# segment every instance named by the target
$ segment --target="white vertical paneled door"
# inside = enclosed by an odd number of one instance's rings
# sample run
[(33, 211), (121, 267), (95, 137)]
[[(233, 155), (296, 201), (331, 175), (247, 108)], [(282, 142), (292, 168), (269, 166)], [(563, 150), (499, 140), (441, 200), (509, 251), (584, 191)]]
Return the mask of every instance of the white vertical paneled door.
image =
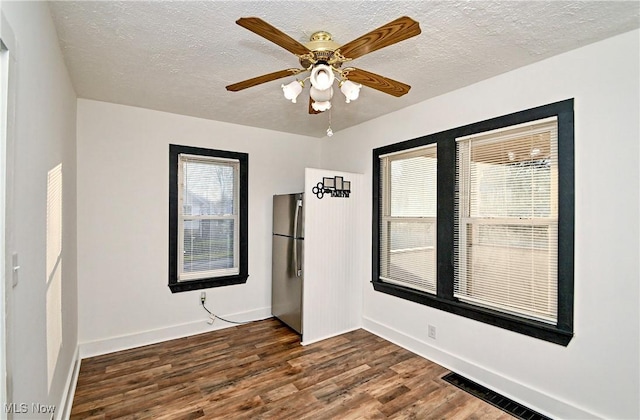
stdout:
[[(344, 172), (306, 168), (305, 173), (305, 237), (303, 303), (303, 345), (308, 344), (361, 327), (362, 321), (362, 282), (368, 271), (366, 269), (369, 262), (364, 252), (365, 237), (367, 233), (367, 216), (366, 199), (368, 195), (364, 190), (364, 175)], [(337, 193), (331, 194), (332, 189)]]

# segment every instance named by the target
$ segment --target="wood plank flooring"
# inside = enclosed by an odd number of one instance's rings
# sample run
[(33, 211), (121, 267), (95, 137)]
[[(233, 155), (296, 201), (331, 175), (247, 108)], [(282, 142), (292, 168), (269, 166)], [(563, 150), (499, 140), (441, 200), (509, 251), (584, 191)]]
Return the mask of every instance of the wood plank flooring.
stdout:
[(448, 370), (362, 329), (304, 347), (300, 345), (298, 336), (274, 318), (263, 321), (91, 358), (82, 361), (71, 414), (71, 419), (317, 419), (395, 418), (436, 419), (513, 419), (509, 415), (441, 380)]

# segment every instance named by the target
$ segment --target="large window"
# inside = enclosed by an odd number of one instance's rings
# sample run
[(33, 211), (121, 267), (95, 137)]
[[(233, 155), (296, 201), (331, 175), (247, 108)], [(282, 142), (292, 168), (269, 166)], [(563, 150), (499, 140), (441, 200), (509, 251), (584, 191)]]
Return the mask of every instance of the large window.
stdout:
[(374, 150), (374, 254), (372, 282), (376, 290), (566, 346), (573, 335), (573, 222), (574, 218), (573, 131), (573, 100), (567, 100), (396, 144)]
[(247, 280), (247, 189), (248, 155), (241, 153), (170, 145), (170, 178), (169, 287), (174, 292), (243, 283)]

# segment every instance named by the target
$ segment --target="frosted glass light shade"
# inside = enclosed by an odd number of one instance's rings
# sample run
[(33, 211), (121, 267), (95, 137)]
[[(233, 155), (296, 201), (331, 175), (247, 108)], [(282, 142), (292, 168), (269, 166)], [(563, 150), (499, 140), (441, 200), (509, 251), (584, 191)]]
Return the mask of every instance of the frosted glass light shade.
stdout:
[(331, 87), (328, 89), (324, 90), (320, 90), (312, 86), (310, 89), (310, 95), (313, 100), (316, 101), (320, 102), (329, 101), (332, 99), (333, 92), (333, 88)]
[(312, 85), (317, 89), (322, 91), (327, 89), (331, 87), (335, 79), (335, 77), (331, 68), (331, 67), (325, 64), (318, 64), (314, 66), (311, 72), (310, 79)]
[(312, 107), (315, 111), (320, 112), (326, 111), (327, 110), (331, 108), (331, 102), (329, 101), (321, 101), (319, 102), (316, 101), (312, 102)]
[(346, 103), (350, 103), (350, 101), (358, 99), (360, 90), (362, 86), (361, 84), (358, 84), (348, 80), (344, 80), (346, 81), (341, 82), (340, 86), (341, 92), (345, 95), (346, 99)]
[(281, 87), (283, 91), (285, 98), (292, 101), (292, 103), (296, 103), (296, 99), (301, 92), (304, 85), (302, 81), (295, 80), (287, 85), (282, 84)]

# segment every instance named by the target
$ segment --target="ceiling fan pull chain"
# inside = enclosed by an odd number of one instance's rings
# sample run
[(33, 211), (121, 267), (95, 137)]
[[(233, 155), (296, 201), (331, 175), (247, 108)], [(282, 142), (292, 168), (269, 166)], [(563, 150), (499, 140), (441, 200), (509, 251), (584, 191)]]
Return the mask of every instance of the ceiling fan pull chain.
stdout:
[(326, 133), (328, 137), (332, 137), (333, 135), (333, 131), (331, 127), (331, 120), (332, 112), (330, 107), (328, 111), (329, 124), (328, 128), (326, 132)]

